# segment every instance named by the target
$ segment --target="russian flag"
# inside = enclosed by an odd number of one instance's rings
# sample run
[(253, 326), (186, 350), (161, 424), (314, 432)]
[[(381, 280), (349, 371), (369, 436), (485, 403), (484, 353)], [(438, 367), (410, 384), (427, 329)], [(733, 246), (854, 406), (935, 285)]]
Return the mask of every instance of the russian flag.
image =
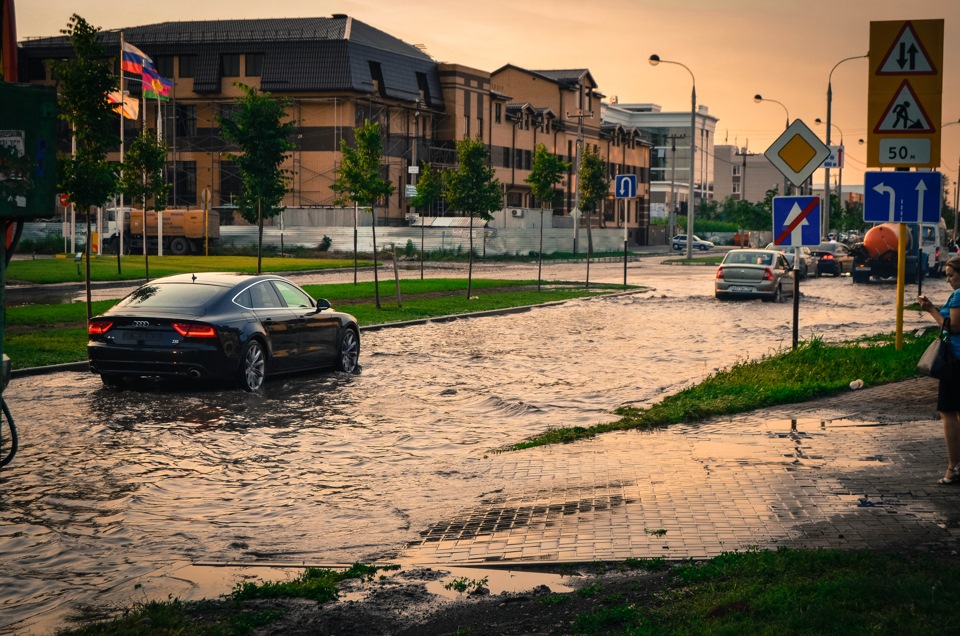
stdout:
[(152, 68), (153, 64), (152, 59), (136, 47), (124, 41), (122, 48), (122, 57), (121, 66), (122, 70), (136, 74), (141, 74), (144, 68), (148, 66)]

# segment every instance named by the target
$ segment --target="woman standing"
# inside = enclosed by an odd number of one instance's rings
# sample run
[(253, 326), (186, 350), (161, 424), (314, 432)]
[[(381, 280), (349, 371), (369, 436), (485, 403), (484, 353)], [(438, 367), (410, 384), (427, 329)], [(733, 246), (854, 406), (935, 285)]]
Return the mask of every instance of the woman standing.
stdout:
[[(950, 376), (939, 380), (937, 407), (944, 425), (944, 433), (948, 458), (948, 465), (945, 475), (937, 483), (944, 484), (960, 483), (960, 368), (957, 368)], [(937, 309), (925, 295), (918, 298), (921, 310), (929, 312), (940, 328), (948, 317), (950, 332), (949, 338), (955, 358), (960, 360), (960, 257), (956, 256), (948, 260), (945, 267), (946, 278), (953, 291), (943, 306)]]

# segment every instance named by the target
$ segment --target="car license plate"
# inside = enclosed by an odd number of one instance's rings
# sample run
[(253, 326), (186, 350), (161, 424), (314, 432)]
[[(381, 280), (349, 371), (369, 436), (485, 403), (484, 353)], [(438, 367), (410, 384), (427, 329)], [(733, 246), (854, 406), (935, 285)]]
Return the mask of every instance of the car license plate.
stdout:
[(747, 286), (731, 286), (730, 289), (731, 292), (740, 293), (753, 293), (755, 290), (755, 288)]

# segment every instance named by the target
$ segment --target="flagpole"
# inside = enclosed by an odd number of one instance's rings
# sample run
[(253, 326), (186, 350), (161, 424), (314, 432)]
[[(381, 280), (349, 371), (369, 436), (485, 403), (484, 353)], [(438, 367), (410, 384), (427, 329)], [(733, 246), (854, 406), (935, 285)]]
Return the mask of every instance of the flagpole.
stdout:
[[(162, 217), (162, 206), (158, 205), (154, 205), (157, 207), (158, 237), (158, 256), (163, 256), (163, 230), (162, 226), (163, 222)], [(162, 140), (161, 121), (161, 98), (160, 91), (157, 89), (157, 108), (156, 131), (158, 144)]]
[[(125, 110), (125, 82), (123, 68), (124, 33), (120, 31), (120, 82), (120, 103), (121, 107), (120, 118), (120, 167), (122, 176), (125, 151), (125, 121), (126, 117)], [(121, 256), (123, 252), (124, 236), (123, 225), (124, 203), (124, 194), (121, 190), (119, 210), (115, 210), (115, 226), (118, 233), (118, 241), (117, 245), (118, 253), (118, 274), (120, 269)]]

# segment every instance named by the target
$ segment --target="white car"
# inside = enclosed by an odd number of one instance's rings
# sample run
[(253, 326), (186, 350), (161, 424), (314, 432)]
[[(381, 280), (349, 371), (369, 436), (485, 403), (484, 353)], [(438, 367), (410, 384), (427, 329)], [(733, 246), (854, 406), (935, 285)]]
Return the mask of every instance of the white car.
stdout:
[[(695, 235), (694, 234), (692, 244), (693, 248), (703, 251), (711, 249), (716, 246), (713, 242), (702, 239)], [(686, 249), (687, 241), (687, 234), (680, 234), (673, 237), (671, 241), (673, 250), (681, 250)]]

